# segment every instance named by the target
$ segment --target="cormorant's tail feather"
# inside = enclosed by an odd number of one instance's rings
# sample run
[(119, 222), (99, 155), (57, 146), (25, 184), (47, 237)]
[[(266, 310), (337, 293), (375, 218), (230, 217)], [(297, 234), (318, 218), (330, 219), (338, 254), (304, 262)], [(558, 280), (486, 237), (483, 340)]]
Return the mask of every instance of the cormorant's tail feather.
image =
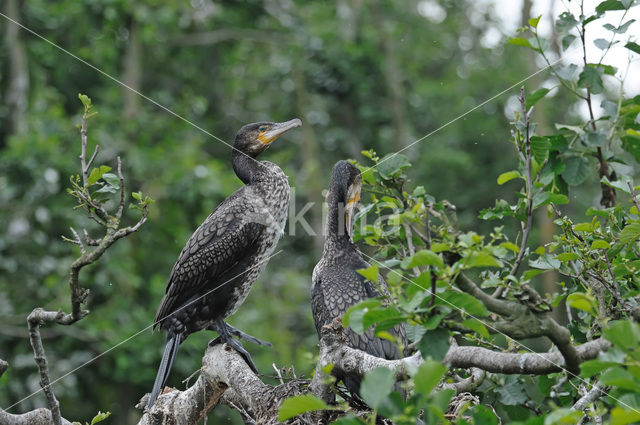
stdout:
[(167, 380), (177, 353), (180, 342), (180, 335), (174, 335), (167, 341), (163, 355), (157, 374), (151, 394), (149, 398), (148, 407), (149, 411), (151, 409)]

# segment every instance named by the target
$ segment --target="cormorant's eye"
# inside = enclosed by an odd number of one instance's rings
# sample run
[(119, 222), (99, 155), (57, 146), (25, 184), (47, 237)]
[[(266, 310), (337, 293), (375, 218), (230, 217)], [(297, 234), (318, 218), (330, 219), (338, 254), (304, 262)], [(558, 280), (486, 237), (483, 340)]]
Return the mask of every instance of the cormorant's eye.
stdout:
[(262, 133), (266, 131), (267, 129), (267, 127), (265, 126), (260, 126), (259, 128), (259, 132)]

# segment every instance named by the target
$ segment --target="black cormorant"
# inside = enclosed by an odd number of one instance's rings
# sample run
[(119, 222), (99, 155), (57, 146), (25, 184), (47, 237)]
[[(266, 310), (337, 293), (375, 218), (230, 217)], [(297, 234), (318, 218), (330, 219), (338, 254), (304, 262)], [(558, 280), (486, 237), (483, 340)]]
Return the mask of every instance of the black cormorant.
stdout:
[(167, 342), (148, 405), (150, 410), (166, 381), (180, 344), (189, 334), (205, 329), (218, 331), (220, 341), (227, 343), (241, 353), (251, 368), (257, 371), (248, 353), (231, 335), (257, 343), (262, 342), (226, 324), (225, 318), (236, 312), (247, 296), (254, 282), (264, 268), (283, 232), (288, 210), (290, 189), (287, 177), (277, 165), (267, 161), (256, 161), (256, 157), (269, 147), (276, 138), (292, 128), (302, 126), (299, 118), (281, 123), (262, 122), (245, 125), (236, 135), (232, 153), (232, 163), (235, 173), (245, 185), (233, 193), (213, 211), (188, 240), (172, 270), (163, 299), (157, 311), (154, 325), (167, 331)]
[[(327, 195), (328, 212), (323, 256), (314, 269), (312, 280), (312, 311), (319, 338), (321, 328), (337, 317), (341, 317), (353, 305), (368, 298), (380, 296), (380, 291), (387, 292), (387, 283), (380, 277), (377, 288), (356, 271), (370, 266), (362, 257), (360, 252), (352, 240), (352, 232), (355, 211), (359, 201), (362, 181), (360, 172), (356, 166), (346, 161), (338, 161), (333, 168), (329, 191)], [(375, 337), (372, 329), (368, 329), (364, 335), (359, 335), (348, 327), (345, 331), (346, 342), (349, 346), (366, 352), (374, 356), (387, 359), (400, 359), (403, 354), (393, 342)], [(337, 376), (352, 394), (359, 394), (360, 380), (347, 376)], [(406, 334), (402, 325), (397, 325), (388, 331), (405, 347), (407, 346)]]

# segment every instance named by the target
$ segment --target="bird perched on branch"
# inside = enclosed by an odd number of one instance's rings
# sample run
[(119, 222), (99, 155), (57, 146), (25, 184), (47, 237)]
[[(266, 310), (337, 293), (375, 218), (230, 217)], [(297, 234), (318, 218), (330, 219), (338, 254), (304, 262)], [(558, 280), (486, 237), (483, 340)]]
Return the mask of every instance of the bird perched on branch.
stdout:
[[(314, 268), (312, 280), (312, 309), (315, 325), (320, 338), (322, 326), (331, 323), (334, 318), (343, 316), (350, 307), (365, 299), (388, 294), (386, 282), (380, 277), (377, 287), (356, 271), (370, 266), (362, 257), (360, 252), (352, 240), (354, 217), (360, 198), (362, 180), (360, 172), (356, 166), (346, 161), (338, 161), (332, 171), (330, 186), (327, 196), (328, 212), (323, 256)], [(387, 359), (397, 359), (404, 355), (393, 342), (374, 337), (373, 329), (369, 329), (361, 336), (348, 327), (345, 331), (346, 342), (349, 346), (366, 352), (374, 356)], [(348, 390), (355, 395), (359, 394), (360, 381), (351, 376), (336, 377), (343, 381)], [(406, 348), (407, 344), (405, 329), (399, 324), (387, 331)]]
[(259, 344), (267, 344), (232, 327), (225, 322), (226, 318), (236, 312), (247, 296), (254, 282), (263, 270), (283, 232), (288, 210), (290, 188), (287, 177), (278, 166), (270, 162), (255, 160), (278, 137), (290, 129), (301, 126), (299, 118), (281, 123), (262, 122), (245, 125), (236, 135), (231, 158), (234, 171), (245, 185), (236, 191), (219, 205), (206, 219), (188, 240), (172, 270), (163, 299), (157, 311), (154, 327), (158, 326), (167, 332), (167, 341), (148, 405), (151, 409), (167, 379), (179, 346), (190, 334), (204, 329), (215, 330), (219, 335), (218, 341), (229, 344), (238, 351), (253, 370), (257, 372), (249, 353), (232, 336)]

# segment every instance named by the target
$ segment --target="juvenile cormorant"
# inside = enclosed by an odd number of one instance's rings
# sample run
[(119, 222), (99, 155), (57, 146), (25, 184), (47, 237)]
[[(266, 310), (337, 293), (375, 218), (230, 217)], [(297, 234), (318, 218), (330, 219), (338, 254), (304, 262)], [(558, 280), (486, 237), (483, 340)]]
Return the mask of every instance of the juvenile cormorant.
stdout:
[[(346, 161), (340, 161), (335, 164), (332, 173), (329, 192), (327, 196), (328, 212), (323, 256), (314, 269), (312, 280), (312, 311), (319, 338), (321, 328), (337, 317), (341, 317), (353, 305), (368, 298), (377, 297), (380, 293), (371, 282), (356, 271), (370, 266), (362, 257), (359, 250), (352, 240), (352, 231), (355, 211), (359, 201), (362, 181), (360, 172), (357, 167)], [(346, 342), (349, 346), (366, 352), (374, 356), (387, 359), (400, 359), (403, 354), (393, 342), (375, 337), (372, 329), (368, 329), (364, 335), (359, 335), (348, 327), (345, 331)], [(352, 394), (359, 394), (360, 380), (347, 376), (337, 376)], [(388, 330), (406, 348), (407, 343), (405, 330), (400, 324)], [(380, 277), (378, 286), (383, 292), (387, 292), (387, 283)]]
[(301, 126), (299, 118), (281, 123), (262, 122), (245, 125), (236, 135), (231, 158), (235, 173), (245, 185), (233, 193), (214, 210), (192, 235), (181, 252), (171, 272), (165, 294), (157, 311), (154, 325), (167, 331), (167, 342), (148, 405), (150, 410), (156, 400), (167, 379), (179, 346), (190, 334), (205, 329), (215, 330), (219, 335), (219, 340), (228, 344), (241, 353), (251, 368), (257, 371), (248, 353), (231, 335), (256, 343), (262, 342), (226, 324), (225, 318), (236, 312), (247, 296), (253, 284), (265, 266), (283, 232), (288, 210), (290, 188), (287, 177), (277, 165), (267, 161), (256, 161), (256, 157), (266, 150), (275, 139), (290, 129)]

